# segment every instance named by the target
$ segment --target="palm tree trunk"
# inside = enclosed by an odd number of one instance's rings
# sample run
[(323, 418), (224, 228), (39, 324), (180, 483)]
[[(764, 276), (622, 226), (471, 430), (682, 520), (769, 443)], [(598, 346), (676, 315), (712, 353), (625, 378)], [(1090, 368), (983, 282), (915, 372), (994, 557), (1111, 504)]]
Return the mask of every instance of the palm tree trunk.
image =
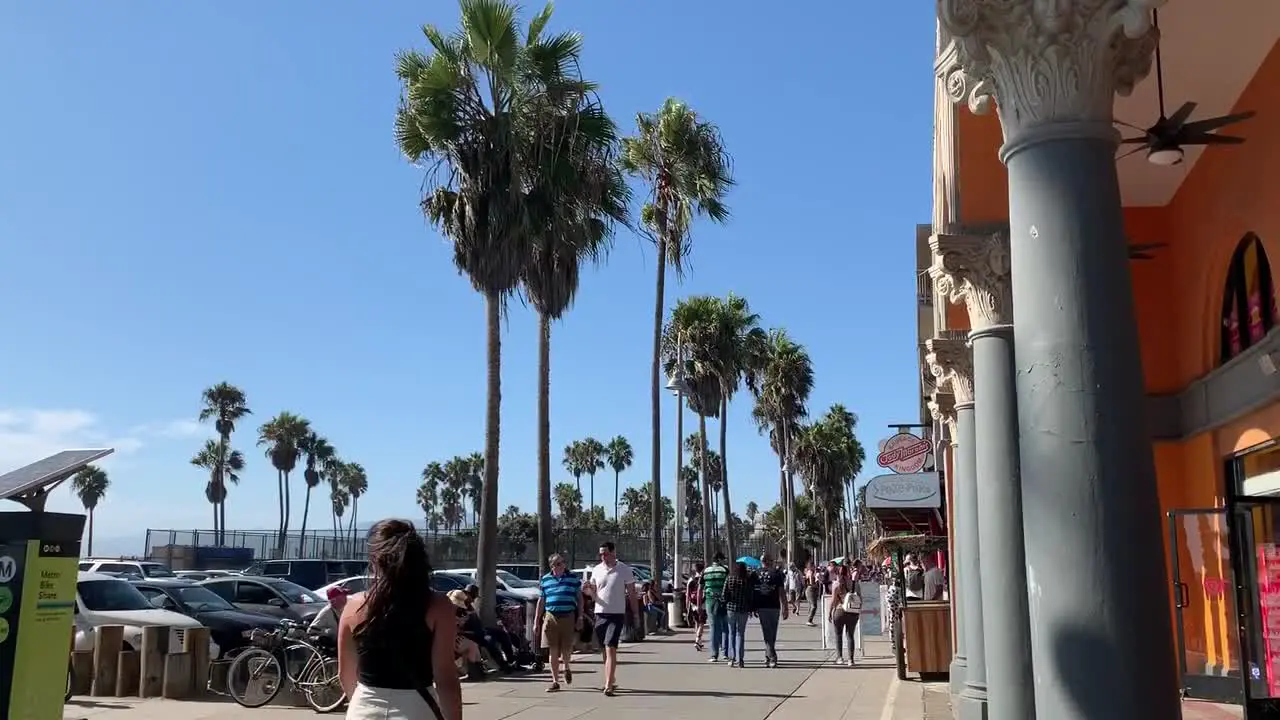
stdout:
[(282, 552), (287, 548), (289, 524), (291, 517), (290, 473), (286, 471), (283, 475), (284, 499), (284, 510), (283, 529), (281, 538)]
[(594, 510), (595, 505), (594, 498), (594, 473), (589, 473), (589, 484), (590, 502), (589, 506), (591, 510)]
[(308, 518), (309, 510), (309, 506), (312, 489), (309, 484), (306, 489), (304, 503), (304, 515), (303, 513), (300, 529), (300, 538), (305, 539), (305, 534)]
[(703, 559), (705, 564), (709, 565), (714, 557), (713, 548), (713, 534), (715, 526), (712, 511), (714, 496), (712, 492), (708, 473), (706, 431), (706, 416), (699, 412), (700, 464), (700, 473), (702, 481), (702, 492), (703, 496), (702, 509), (702, 531)]
[(283, 472), (277, 469), (278, 497), (278, 509), (279, 513), (278, 524), (277, 552), (282, 554), (285, 525), (284, 484)]
[(615, 523), (619, 518), (619, 494), (620, 472), (615, 470), (615, 500), (614, 504), (615, 508), (615, 516), (614, 514)]
[(496, 622), (496, 607), (497, 533), (501, 392), (501, 296), (490, 292), (486, 297), (487, 331), (487, 398), (485, 440), (485, 475), (482, 490), (478, 549), (477, 578), (480, 589), (480, 604), (481, 618), (488, 628)]
[(537, 492), (538, 516), (538, 549), (540, 572), (545, 573), (549, 571), (548, 560), (553, 546), (551, 485), (550, 470), (550, 431), (549, 410), (550, 374), (550, 337), (551, 333), (550, 318), (545, 314), (539, 313), (538, 383), (537, 432), (538, 443), (537, 454), (538, 487)]
[(222, 547), (224, 543), (225, 525), (226, 469), (226, 458), (229, 439), (225, 434), (220, 434), (219, 441), (217, 478), (218, 488), (217, 501), (215, 511), (215, 544)]
[(88, 512), (88, 524), (87, 541), (88, 549), (87, 556), (92, 558), (93, 554), (94, 524), (94, 519), (95, 509), (91, 507)]
[[(665, 272), (668, 248), (666, 234), (660, 230), (657, 234), (657, 267), (651, 369), (651, 479), (650, 497), (654, 499), (651, 505), (651, 534), (649, 552), (650, 566), (656, 574), (661, 572), (663, 556), (661, 531), (662, 527), (661, 500), (661, 353), (662, 333), (665, 310)], [(657, 216), (665, 218), (665, 206)], [(710, 547), (704, 541), (704, 551)], [(705, 560), (710, 561), (709, 554)]]
[(722, 390), (721, 411), (719, 421), (719, 450), (721, 457), (721, 488), (726, 528), (726, 543), (729, 558), (734, 560), (737, 556), (737, 544), (733, 526), (733, 515), (731, 509), (731, 505), (727, 466), (727, 426), (728, 394)]

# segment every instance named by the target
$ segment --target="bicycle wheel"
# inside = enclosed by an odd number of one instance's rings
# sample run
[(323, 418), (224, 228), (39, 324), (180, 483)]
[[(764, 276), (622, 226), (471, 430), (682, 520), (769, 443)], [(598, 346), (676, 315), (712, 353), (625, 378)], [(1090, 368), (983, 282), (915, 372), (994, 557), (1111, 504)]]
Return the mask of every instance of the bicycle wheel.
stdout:
[(272, 653), (262, 648), (250, 648), (239, 654), (228, 669), (226, 683), (227, 691), (236, 702), (244, 707), (255, 708), (261, 707), (269, 703), (276, 697), (284, 683), (284, 671), (278, 658)]
[(338, 662), (336, 658), (325, 657), (311, 665), (302, 681), (301, 686), (306, 701), (316, 712), (323, 713), (331, 712), (342, 706), (346, 699), (338, 676)]

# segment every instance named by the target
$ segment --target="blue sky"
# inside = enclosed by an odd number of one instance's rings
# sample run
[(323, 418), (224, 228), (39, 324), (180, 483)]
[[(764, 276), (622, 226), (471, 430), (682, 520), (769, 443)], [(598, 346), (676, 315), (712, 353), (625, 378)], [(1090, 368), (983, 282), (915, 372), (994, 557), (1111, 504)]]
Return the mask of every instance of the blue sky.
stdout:
[[(303, 414), (371, 478), (361, 517), (419, 516), (412, 497), (423, 464), (483, 447), (484, 304), (451, 264), (449, 248), (417, 211), (422, 176), (396, 153), (390, 129), (398, 94), (392, 59), (398, 49), (424, 46), (420, 24), (457, 25), (453, 2), (101, 2), (9, 3), (0, 26), (0, 84), (6, 95), (0, 119), (0, 290), (4, 351), (0, 356), (0, 470), (63, 448), (112, 443), (111, 491), (98, 512), (98, 537), (135, 536), (145, 527), (209, 527), (211, 511), (202, 494), (204, 475), (186, 462), (212, 430), (194, 425), (201, 388), (225, 379), (245, 389), (255, 414), (235, 437), (251, 465), (227, 503), (230, 527), (275, 527), (275, 474), (254, 444), (257, 424), (283, 409)], [(729, 224), (696, 227), (690, 276), (667, 294), (744, 294), (768, 327), (782, 326), (808, 347), (816, 365), (815, 410), (839, 401), (860, 414), (862, 442), (872, 450), (890, 422), (913, 419), (916, 387), (913, 226), (929, 219), (934, 24), (931, 4), (805, 2), (777, 5), (659, 0), (637, 3), (563, 0), (552, 25), (585, 33), (584, 73), (601, 84), (604, 102), (628, 134), (636, 116), (676, 95), (720, 126), (736, 165)], [(586, 273), (576, 309), (553, 330), (552, 441), (557, 482), (560, 449), (573, 438), (626, 435), (637, 452), (624, 486), (649, 478), (649, 362), (654, 272), (653, 249), (635, 236), (620, 234), (605, 267)], [(518, 303), (510, 311), (504, 338), (501, 503), (534, 507), (536, 323)], [(729, 412), (730, 482), (736, 506), (773, 503), (776, 461), (749, 421), (750, 399), (743, 394)], [(674, 430), (673, 399), (664, 407), (664, 450), (670, 452)], [(78, 505), (62, 490), (52, 505), (66, 511)]]

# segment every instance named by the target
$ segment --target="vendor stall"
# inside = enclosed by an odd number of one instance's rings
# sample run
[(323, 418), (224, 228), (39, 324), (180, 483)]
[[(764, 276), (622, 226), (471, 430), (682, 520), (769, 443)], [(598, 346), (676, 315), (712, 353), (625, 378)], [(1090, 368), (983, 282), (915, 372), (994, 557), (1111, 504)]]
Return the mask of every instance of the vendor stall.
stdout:
[(867, 484), (865, 508), (875, 527), (874, 540), (867, 549), (868, 558), (878, 564), (890, 559), (892, 571), (884, 577), (887, 587), (885, 607), (886, 628), (891, 632), (899, 677), (905, 680), (906, 672), (915, 672), (927, 680), (947, 675), (952, 658), (950, 603), (944, 592), (939, 598), (908, 598), (903, 566), (908, 553), (922, 559), (927, 555), (936, 560), (935, 567), (945, 569), (947, 540), (940, 478), (936, 472), (877, 476)]

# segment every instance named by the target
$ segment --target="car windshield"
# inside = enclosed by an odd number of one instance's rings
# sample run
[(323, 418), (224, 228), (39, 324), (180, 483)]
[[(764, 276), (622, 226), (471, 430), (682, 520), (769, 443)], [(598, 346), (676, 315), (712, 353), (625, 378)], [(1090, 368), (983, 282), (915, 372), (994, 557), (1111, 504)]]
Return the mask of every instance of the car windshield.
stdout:
[(164, 565), (156, 563), (144, 563), (139, 565), (145, 576), (151, 578), (172, 578), (177, 576), (168, 568)]
[(537, 587), (537, 583), (526, 581), (504, 570), (497, 570), (497, 577), (504, 582), (509, 588), (516, 589), (520, 589), (533, 587)]
[(155, 609), (143, 595), (126, 580), (85, 580), (77, 583), (77, 591), (81, 602), (87, 610), (100, 612), (150, 610)]
[(171, 592), (189, 611), (196, 612), (230, 610), (236, 610), (234, 605), (202, 586), (189, 586), (171, 588)]
[(284, 596), (287, 601), (291, 604), (321, 603), (325, 602), (311, 591), (301, 586), (291, 582), (283, 580), (272, 580), (264, 583), (271, 587)]

